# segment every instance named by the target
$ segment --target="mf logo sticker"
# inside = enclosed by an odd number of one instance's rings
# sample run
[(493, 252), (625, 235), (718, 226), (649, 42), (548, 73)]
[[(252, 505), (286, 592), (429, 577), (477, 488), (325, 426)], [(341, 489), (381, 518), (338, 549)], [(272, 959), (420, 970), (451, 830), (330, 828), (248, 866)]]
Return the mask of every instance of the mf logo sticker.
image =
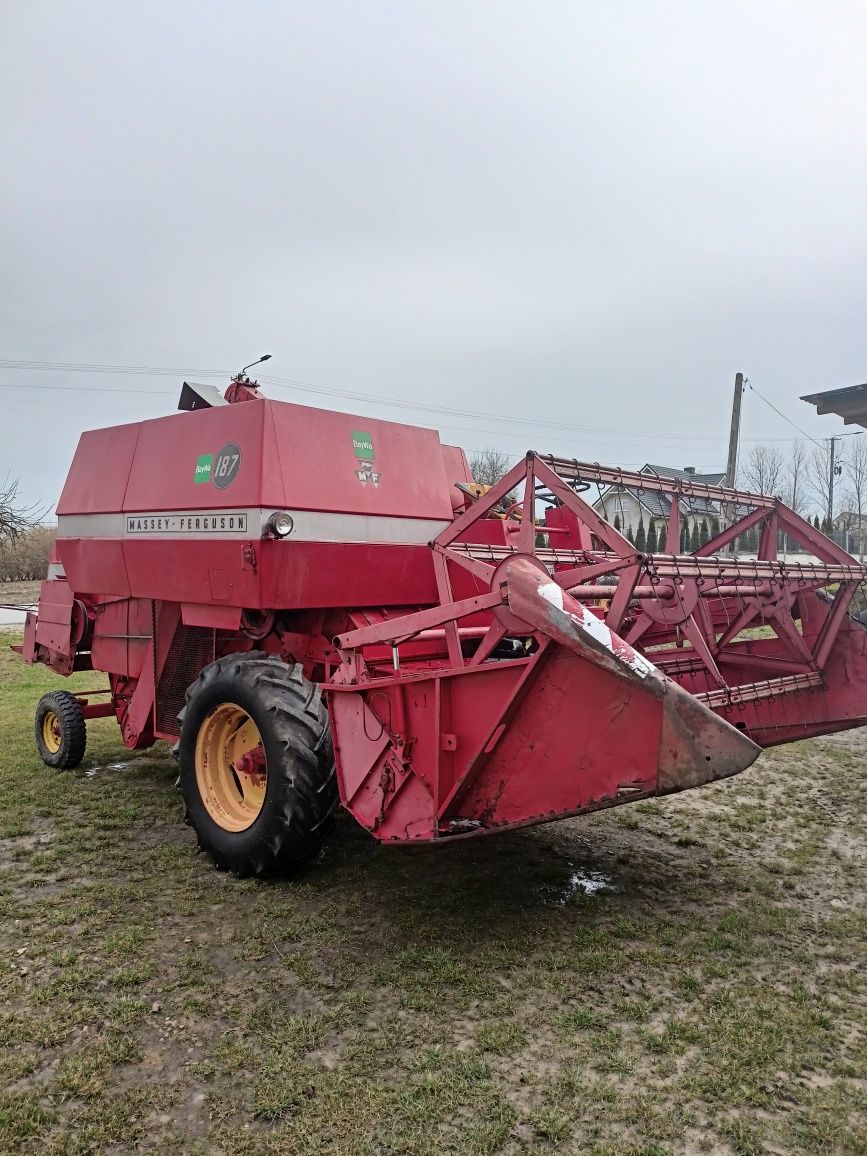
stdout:
[(194, 483), (199, 484), (211, 482), (219, 489), (226, 489), (236, 478), (240, 469), (241, 455), (239, 447), (234, 443), (228, 443), (216, 454), (200, 454), (197, 458), (194, 475)]
[(358, 467), (355, 473), (360, 482), (365, 485), (369, 482), (375, 486), (379, 485), (382, 475), (375, 467), (375, 453), (371, 435), (363, 431), (352, 431), (352, 441)]

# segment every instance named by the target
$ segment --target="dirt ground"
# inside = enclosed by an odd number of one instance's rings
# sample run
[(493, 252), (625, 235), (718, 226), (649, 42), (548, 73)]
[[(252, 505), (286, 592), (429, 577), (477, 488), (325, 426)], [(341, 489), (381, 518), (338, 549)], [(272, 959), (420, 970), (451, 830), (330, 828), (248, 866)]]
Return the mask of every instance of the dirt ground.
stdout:
[(545, 827), (441, 848), (381, 849), (345, 817), (317, 864), (295, 882), (245, 882), (213, 869), (182, 822), (167, 748), (130, 757), (110, 719), (92, 723), (86, 760), (78, 773), (50, 773), (33, 752), (32, 710), (40, 694), (58, 682), (44, 670), (23, 668), (7, 650), (0, 657), (0, 1152), (54, 1153), (399, 1154), (536, 1154), (552, 1152), (617, 1156), (867, 1153), (867, 850), (864, 779), (867, 735), (862, 731), (768, 752), (743, 776), (702, 790)]

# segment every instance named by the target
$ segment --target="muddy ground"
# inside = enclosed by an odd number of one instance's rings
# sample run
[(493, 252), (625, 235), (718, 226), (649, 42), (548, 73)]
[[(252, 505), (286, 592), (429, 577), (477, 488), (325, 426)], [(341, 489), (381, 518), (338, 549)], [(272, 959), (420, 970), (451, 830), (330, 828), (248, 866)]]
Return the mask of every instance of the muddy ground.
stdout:
[(533, 830), (433, 849), (381, 848), (344, 818), (318, 863), (296, 882), (244, 882), (213, 870), (182, 822), (166, 747), (130, 758), (109, 719), (92, 724), (85, 763), (78, 773), (50, 773), (33, 753), (32, 710), (40, 694), (57, 682), (44, 670), (22, 668), (8, 651), (0, 655), (0, 1153), (159, 1152), (314, 1155), (591, 1153), (596, 1155), (867, 1153), (867, 942), (864, 731), (766, 752), (750, 772), (707, 789)]

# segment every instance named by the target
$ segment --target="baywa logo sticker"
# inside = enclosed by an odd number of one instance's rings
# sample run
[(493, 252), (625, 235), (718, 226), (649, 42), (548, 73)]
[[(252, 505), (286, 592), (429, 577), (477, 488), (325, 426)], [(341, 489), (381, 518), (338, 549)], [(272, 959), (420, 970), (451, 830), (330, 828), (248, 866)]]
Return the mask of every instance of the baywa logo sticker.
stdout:
[(352, 443), (357, 462), (356, 476), (363, 485), (371, 484), (375, 486), (379, 485), (382, 478), (381, 472), (377, 471), (375, 465), (375, 453), (371, 435), (363, 431), (352, 431)]
[(241, 460), (241, 452), (236, 443), (228, 443), (216, 454), (200, 454), (197, 459), (194, 474), (194, 483), (199, 484), (211, 482), (219, 489), (226, 489), (234, 481), (238, 474)]

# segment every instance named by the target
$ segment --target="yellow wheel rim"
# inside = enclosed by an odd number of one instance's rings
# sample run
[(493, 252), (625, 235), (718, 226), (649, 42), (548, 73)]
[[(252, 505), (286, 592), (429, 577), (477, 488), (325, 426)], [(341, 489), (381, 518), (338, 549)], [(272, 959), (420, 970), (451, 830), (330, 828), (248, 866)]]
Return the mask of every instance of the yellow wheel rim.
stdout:
[(195, 774), (200, 795), (210, 817), (224, 830), (235, 832), (246, 830), (255, 822), (264, 804), (267, 780), (267, 770), (260, 732), (246, 711), (233, 703), (222, 703), (208, 714), (200, 727), (195, 747)]
[(43, 717), (42, 726), (42, 738), (44, 746), (51, 754), (55, 754), (60, 750), (62, 743), (62, 732), (60, 719), (55, 712), (48, 710)]

